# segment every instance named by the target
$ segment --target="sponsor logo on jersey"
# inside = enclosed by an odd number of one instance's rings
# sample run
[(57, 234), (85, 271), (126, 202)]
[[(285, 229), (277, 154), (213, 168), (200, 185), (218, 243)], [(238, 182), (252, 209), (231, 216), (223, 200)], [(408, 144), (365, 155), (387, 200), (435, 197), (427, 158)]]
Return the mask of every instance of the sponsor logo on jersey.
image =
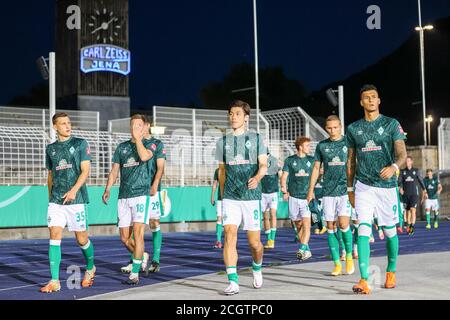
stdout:
[(337, 156), (333, 158), (331, 162), (328, 162), (328, 165), (331, 166), (344, 166), (345, 164), (345, 162), (341, 161), (339, 157)]
[(330, 152), (330, 150), (331, 149), (327, 148), (326, 147), (325, 152), (329, 153), (327, 152)]
[(379, 135), (382, 135), (384, 132), (384, 130), (381, 126), (378, 130)]
[(382, 148), (381, 146), (377, 146), (373, 140), (369, 140), (366, 144), (366, 147), (361, 149), (363, 150), (361, 151), (366, 152), (377, 151), (382, 150)]
[(230, 145), (226, 145), (225, 148), (225, 150), (230, 150), (231, 148), (231, 146)]
[(405, 180), (407, 182), (414, 182), (414, 179), (412, 177), (408, 176)]
[(305, 172), (306, 171), (302, 169), (297, 173), (296, 172), (295, 176), (300, 177), (308, 177), (309, 175), (309, 173)]
[(65, 159), (61, 159), (63, 160), (60, 160), (59, 164), (56, 168), (56, 171), (68, 169), (72, 168), (72, 164), (68, 164), (66, 160)]
[(237, 165), (250, 164), (250, 160), (248, 160), (238, 159), (240, 160), (230, 161), (228, 164), (232, 166), (235, 165)]
[[(434, 189), (434, 187), (431, 183), (428, 187), (428, 189)], [(434, 185), (434, 182), (433, 183)]]
[(363, 133), (362, 129), (361, 131), (360, 129), (357, 133), (357, 135), (362, 135)]
[(127, 163), (124, 164), (123, 167), (126, 168), (130, 167), (139, 166), (140, 162), (136, 162), (136, 160), (132, 157), (127, 160)]

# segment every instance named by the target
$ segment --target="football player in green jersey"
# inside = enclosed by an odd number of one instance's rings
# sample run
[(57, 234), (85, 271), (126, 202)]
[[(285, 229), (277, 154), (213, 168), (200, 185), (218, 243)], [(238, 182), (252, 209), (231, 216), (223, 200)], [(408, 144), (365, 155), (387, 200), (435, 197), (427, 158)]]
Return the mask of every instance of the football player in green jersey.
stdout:
[(144, 254), (144, 236), (145, 226), (149, 224), (150, 196), (150, 161), (154, 155), (149, 146), (144, 145), (144, 139), (146, 127), (145, 123), (146, 119), (144, 115), (136, 114), (131, 117), (130, 123), (131, 139), (118, 145), (113, 156), (113, 164), (103, 196), (103, 201), (106, 205), (110, 197), (110, 190), (116, 181), (120, 171), (120, 182), (118, 206), (118, 225), (120, 232), (121, 241), (132, 255), (133, 260), (131, 273), (128, 279), (124, 284), (135, 285), (139, 283), (139, 274), (144, 258), (148, 259), (148, 254)]
[(40, 291), (46, 293), (56, 292), (60, 290), (59, 272), (61, 259), (61, 243), (63, 231), (67, 224), (69, 231), (75, 231), (76, 240), (86, 260), (86, 271), (81, 287), (88, 287), (93, 285), (96, 269), (94, 262), (94, 248), (88, 236), (88, 218), (87, 205), (89, 201), (86, 184), (89, 175), (91, 158), (89, 145), (86, 140), (71, 136), (72, 130), (69, 116), (65, 113), (56, 113), (53, 117), (53, 128), (57, 133), (57, 141), (47, 146), (46, 151), (46, 166), (48, 170), (48, 189), (49, 195), (48, 218), (48, 225), (50, 233), (49, 260), (52, 279), (46, 286), (42, 287)]
[(325, 128), (330, 137), (320, 142), (316, 148), (315, 157), (315, 162), (309, 184), (309, 188), (307, 198), (308, 203), (314, 199), (314, 187), (318, 179), (321, 165), (323, 164), (324, 168), (323, 189), (323, 209), (328, 231), (328, 243), (333, 261), (335, 266), (331, 274), (334, 276), (342, 275), (342, 266), (339, 253), (339, 240), (337, 236), (337, 229), (340, 229), (346, 254), (346, 274), (353, 274), (355, 270), (352, 255), (353, 246), (352, 241), (353, 236), (350, 226), (350, 222), (352, 210), (348, 197), (347, 190), (347, 182), (346, 169), (348, 149), (345, 136), (342, 135), (342, 127), (340, 119), (335, 115), (331, 115), (326, 120)]
[(216, 158), (219, 162), (219, 183), (222, 194), (224, 235), (224, 258), (229, 284), (224, 292), (227, 296), (239, 293), (239, 284), (237, 270), (238, 255), (237, 250), (237, 233), (239, 227), (243, 221), (243, 229), (247, 231), (248, 243), (250, 247), (253, 259), (252, 267), (253, 275), (253, 286), (256, 290), (262, 287), (263, 278), (261, 273), (264, 248), (260, 240), (261, 220), (261, 181), (267, 171), (267, 149), (258, 133), (246, 129), (250, 115), (250, 106), (242, 101), (233, 101), (229, 107), (229, 120), (233, 131), (227, 134), (218, 140), (216, 148)]
[(268, 166), (267, 173), (261, 181), (262, 189), (262, 211), (264, 215), (264, 229), (267, 236), (267, 242), (264, 247), (267, 249), (275, 249), (275, 241), (277, 226), (277, 212), (278, 204), (279, 182), (281, 174), (281, 169), (277, 158), (272, 155), (268, 152)]
[[(222, 193), (220, 189), (219, 182), (218, 173), (219, 175), (219, 169), (217, 168), (214, 173), (212, 190), (211, 197), (211, 204), (216, 207), (217, 220), (216, 223), (216, 241), (214, 247), (214, 248), (219, 249), (223, 248), (222, 247), (222, 234), (223, 230), (222, 221), (222, 199), (221, 197)], [(218, 198), (216, 202), (216, 199), (216, 192), (218, 188)]]
[(314, 157), (308, 155), (311, 149), (311, 139), (307, 137), (298, 137), (295, 143), (297, 153), (287, 158), (284, 163), (283, 172), (281, 179), (281, 190), (283, 194), (283, 199), (288, 202), (290, 220), (294, 222), (300, 241), (300, 246), (297, 252), (297, 258), (303, 261), (309, 259), (312, 255), (309, 247), (309, 243), (311, 228), (311, 213), (306, 199), (309, 186), (309, 181), (314, 163)]
[(150, 229), (152, 233), (153, 243), (153, 254), (151, 263), (143, 264), (146, 276), (150, 273), (154, 273), (160, 271), (160, 256), (162, 244), (162, 234), (160, 226), (160, 222), (161, 216), (169, 214), (171, 204), (168, 195), (167, 190), (161, 190), (161, 181), (165, 168), (166, 154), (166, 150), (162, 141), (151, 136), (151, 124), (146, 116), (146, 127), (144, 136), (145, 140), (144, 142), (154, 155), (149, 164), (150, 172), (150, 180), (151, 184), (150, 195), (150, 212), (149, 216), (150, 220)]
[(437, 229), (439, 224), (439, 196), (443, 190), (442, 185), (439, 180), (438, 176), (433, 176), (433, 169), (427, 169), (426, 176), (423, 181), (426, 189), (428, 197), (425, 201), (426, 220), (427, 222), (426, 229), (431, 229), (431, 211), (435, 212), (434, 213), (434, 228)]
[(393, 288), (397, 285), (395, 275), (399, 243), (395, 225), (399, 222), (400, 206), (400, 200), (397, 185), (397, 178), (395, 173), (398, 168), (405, 164), (407, 155), (406, 151), (404, 131), (398, 121), (380, 114), (379, 107), (381, 103), (377, 88), (372, 85), (365, 85), (360, 92), (360, 103), (364, 110), (364, 118), (353, 123), (347, 129), (348, 153), (347, 174), (349, 199), (357, 214), (360, 224), (358, 230), (358, 250), (361, 279), (353, 288), (354, 293), (370, 294), (371, 290), (368, 280), (369, 276), (370, 245), (369, 243), (374, 215), (376, 213), (379, 225), (383, 230), (386, 240), (388, 263), (386, 277), (385, 288)]

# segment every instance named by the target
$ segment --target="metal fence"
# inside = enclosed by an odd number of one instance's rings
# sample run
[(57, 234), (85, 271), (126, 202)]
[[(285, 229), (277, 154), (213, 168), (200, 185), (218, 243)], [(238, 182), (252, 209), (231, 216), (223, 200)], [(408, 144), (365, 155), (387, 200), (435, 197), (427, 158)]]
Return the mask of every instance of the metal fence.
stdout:
[(439, 165), (439, 169), (443, 171), (450, 171), (450, 118), (440, 118), (440, 124), (438, 128), (438, 147)]
[[(11, 107), (0, 106), (0, 126), (17, 127), (39, 127), (48, 130), (49, 118), (49, 109), (33, 108)], [(64, 112), (68, 114), (71, 120), (73, 129), (84, 130), (93, 130), (98, 131), (100, 122), (99, 113), (100, 112), (71, 110), (56, 110), (56, 112)]]
[[(162, 182), (166, 186), (199, 186), (210, 185), (217, 165), (215, 158), (215, 148), (217, 140), (228, 126), (228, 118), (225, 110), (203, 110), (161, 107), (154, 107), (154, 116), (157, 125), (166, 127), (165, 135), (155, 136), (165, 143), (167, 155), (166, 167)], [(12, 108), (0, 107), (0, 185), (45, 185), (47, 181), (47, 173), (45, 169), (45, 148), (49, 142), (46, 110)], [(92, 159), (91, 170), (88, 185), (102, 185), (106, 184), (114, 151), (119, 143), (130, 139), (129, 128), (129, 118), (109, 121), (109, 132), (98, 131), (98, 112), (90, 112), (68, 111), (74, 126), (73, 135), (86, 139), (90, 145)], [(313, 153), (318, 140), (323, 139), (324, 135), (319, 126), (300, 108), (292, 108), (265, 113), (261, 117), (261, 128), (269, 135), (269, 128), (282, 135), (271, 134), (270, 139), (266, 139), (271, 153), (282, 161), (287, 157), (295, 153), (294, 139), (298, 136), (310, 133), (313, 138)], [(249, 123), (249, 128), (256, 128), (256, 118)], [(289, 117), (294, 118), (289, 125)], [(283, 120), (273, 120), (277, 117)]]

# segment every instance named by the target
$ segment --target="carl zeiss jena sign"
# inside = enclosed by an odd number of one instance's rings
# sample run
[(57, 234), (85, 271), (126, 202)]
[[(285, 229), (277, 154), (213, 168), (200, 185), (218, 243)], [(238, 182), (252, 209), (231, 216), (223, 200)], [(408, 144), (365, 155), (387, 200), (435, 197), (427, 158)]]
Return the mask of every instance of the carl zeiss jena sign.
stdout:
[(131, 55), (129, 50), (117, 46), (109, 45), (102, 45), (98, 44), (81, 48), (81, 59), (80, 57), (81, 70), (85, 73), (106, 71), (107, 72), (115, 72), (124, 75), (128, 75), (130, 72), (130, 67)]

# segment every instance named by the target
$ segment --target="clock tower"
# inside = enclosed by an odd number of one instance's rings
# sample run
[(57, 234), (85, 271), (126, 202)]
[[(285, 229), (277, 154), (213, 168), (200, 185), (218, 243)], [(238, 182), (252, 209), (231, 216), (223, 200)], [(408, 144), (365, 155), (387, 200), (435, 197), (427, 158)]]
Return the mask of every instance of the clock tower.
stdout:
[[(89, 111), (99, 111), (101, 121), (100, 125), (102, 130), (107, 130), (107, 120), (129, 117), (130, 113), (129, 82), (129, 76), (131, 69), (131, 54), (129, 48), (128, 0), (57, 0), (56, 35), (55, 43), (56, 51), (56, 79), (57, 107)], [(75, 6), (79, 8), (79, 28), (69, 28), (67, 21), (73, 13), (69, 8)]]

